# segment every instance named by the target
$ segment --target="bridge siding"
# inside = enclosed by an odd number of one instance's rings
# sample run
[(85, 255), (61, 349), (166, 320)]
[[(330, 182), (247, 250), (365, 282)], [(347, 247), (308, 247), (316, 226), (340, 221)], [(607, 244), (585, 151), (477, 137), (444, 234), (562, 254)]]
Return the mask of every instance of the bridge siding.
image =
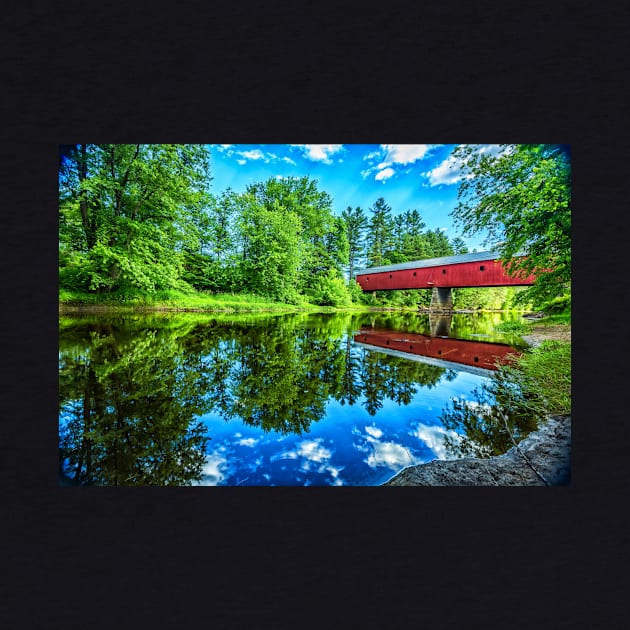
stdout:
[(491, 370), (497, 370), (495, 363), (508, 363), (511, 356), (518, 356), (523, 353), (508, 345), (477, 341), (462, 340), (449, 338), (436, 338), (416, 333), (408, 333), (377, 329), (362, 330), (353, 338), (355, 342), (365, 343), (374, 346), (418, 355)]
[[(433, 267), (423, 267), (395, 270), (387, 272), (371, 273), (367, 270), (362, 270), (362, 274), (357, 274), (356, 279), (358, 283), (364, 291), (410, 289), (423, 289), (435, 287), (448, 288), (478, 287), (519, 286), (534, 284), (534, 276), (530, 276), (524, 279), (511, 277), (507, 275), (500, 262), (495, 260), (480, 260), (473, 262), (454, 264), (444, 264)], [(484, 267), (482, 272), (480, 266)]]

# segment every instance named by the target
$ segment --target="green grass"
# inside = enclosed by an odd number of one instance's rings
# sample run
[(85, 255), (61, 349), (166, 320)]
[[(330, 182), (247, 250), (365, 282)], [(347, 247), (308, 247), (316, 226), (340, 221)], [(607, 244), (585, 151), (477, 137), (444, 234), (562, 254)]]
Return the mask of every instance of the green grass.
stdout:
[(541, 319), (536, 323), (543, 324), (553, 325), (558, 324), (571, 324), (571, 310), (555, 314), (549, 315)]
[(300, 311), (333, 312), (340, 310), (368, 310), (364, 305), (355, 305), (341, 309), (324, 306), (319, 306), (303, 302), (299, 304), (289, 304), (277, 302), (261, 296), (250, 294), (209, 294), (200, 292), (160, 291), (150, 294), (131, 291), (121, 291), (108, 294), (93, 294), (59, 289), (59, 303), (68, 306), (96, 306), (118, 311), (157, 310), (161, 309), (184, 310), (196, 310), (212, 312), (296, 312)]
[(509, 320), (499, 324), (495, 327), (495, 331), (505, 333), (512, 333), (517, 334), (526, 333), (529, 329), (529, 324), (526, 322), (514, 320)]
[(509, 415), (525, 419), (532, 418), (540, 419), (548, 415), (565, 415), (571, 413), (571, 343), (562, 341), (546, 341), (539, 346), (528, 350), (515, 360), (513, 364), (500, 366), (487, 389), (496, 397), (496, 405)]
[(524, 353), (517, 363), (517, 369), (522, 373), (522, 386), (526, 394), (539, 401), (549, 414), (567, 414), (571, 412), (571, 344), (567, 342), (555, 341), (546, 341), (536, 348)]

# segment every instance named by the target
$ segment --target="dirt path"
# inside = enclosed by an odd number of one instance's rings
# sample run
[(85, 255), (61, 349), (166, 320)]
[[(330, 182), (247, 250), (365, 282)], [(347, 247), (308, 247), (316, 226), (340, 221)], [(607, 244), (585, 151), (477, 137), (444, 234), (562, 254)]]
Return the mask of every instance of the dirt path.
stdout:
[(543, 341), (552, 340), (566, 341), (571, 342), (571, 327), (563, 324), (556, 325), (533, 325), (527, 335), (523, 335), (522, 338), (529, 344), (535, 347), (540, 345)]

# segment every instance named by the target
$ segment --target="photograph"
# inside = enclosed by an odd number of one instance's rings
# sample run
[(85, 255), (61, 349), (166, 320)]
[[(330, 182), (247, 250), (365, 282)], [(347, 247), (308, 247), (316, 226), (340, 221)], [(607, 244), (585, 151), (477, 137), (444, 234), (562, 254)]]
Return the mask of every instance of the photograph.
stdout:
[(562, 144), (199, 144), (58, 144), (59, 341), (58, 480), (59, 486), (568, 486), (571, 482), (571, 146)]

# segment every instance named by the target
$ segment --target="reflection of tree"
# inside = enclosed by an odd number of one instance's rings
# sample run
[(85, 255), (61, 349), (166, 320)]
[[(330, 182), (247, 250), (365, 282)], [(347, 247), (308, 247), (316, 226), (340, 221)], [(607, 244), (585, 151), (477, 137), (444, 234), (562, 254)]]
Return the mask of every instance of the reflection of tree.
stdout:
[(474, 401), (455, 399), (451, 400), (451, 408), (443, 409), (440, 419), (445, 428), (457, 432), (460, 436), (455, 439), (447, 435), (444, 442), (447, 451), (455, 457), (464, 457), (469, 456), (485, 458), (503, 454), (537, 427), (537, 414), (530, 409), (517, 385), (510, 379), (511, 369), (499, 370), (492, 380), (473, 390)]
[(364, 405), (370, 415), (374, 415), (382, 406), (383, 399), (387, 398), (399, 404), (408, 405), (418, 390), (418, 385), (429, 389), (433, 387), (445, 376), (452, 380), (452, 373), (442, 368), (411, 360), (374, 351), (364, 351), (362, 358), (362, 374), (363, 392), (366, 398)]
[(205, 387), (203, 375), (195, 368), (190, 357), (183, 356), (175, 335), (161, 335), (149, 330), (124, 345), (119, 345), (117, 331), (112, 327), (101, 326), (92, 331), (89, 351), (80, 356), (76, 353), (62, 354), (60, 385), (62, 420), (60, 427), (60, 457), (64, 475), (79, 483), (103, 485), (182, 485), (200, 477), (207, 439), (203, 434), (203, 426), (192, 418), (204, 410), (201, 393)]
[(352, 343), (353, 333), (368, 322), (380, 326), (408, 317), (375, 314), (365, 315), (214, 317), (189, 315), (177, 317), (127, 317), (119, 319), (80, 320), (74, 323), (64, 320), (60, 340), (60, 465), (65, 475), (78, 483), (108, 485), (185, 484), (200, 477), (208, 438), (204, 436), (204, 425), (195, 419), (211, 410), (228, 420), (235, 418), (264, 430), (285, 433), (303, 433), (324, 416), (329, 399), (352, 405), (359, 401), (373, 416), (388, 398), (401, 406), (409, 404), (420, 387), (431, 388), (442, 379), (452, 380), (456, 372), (399, 357), (363, 350)]
[(336, 391), (336, 398), (343, 406), (346, 402), (350, 405), (354, 405), (362, 393), (360, 377), (361, 373), (361, 363), (357, 351), (353, 352), (352, 343), (352, 335), (348, 334), (345, 341), (344, 362), (341, 379), (338, 389)]

